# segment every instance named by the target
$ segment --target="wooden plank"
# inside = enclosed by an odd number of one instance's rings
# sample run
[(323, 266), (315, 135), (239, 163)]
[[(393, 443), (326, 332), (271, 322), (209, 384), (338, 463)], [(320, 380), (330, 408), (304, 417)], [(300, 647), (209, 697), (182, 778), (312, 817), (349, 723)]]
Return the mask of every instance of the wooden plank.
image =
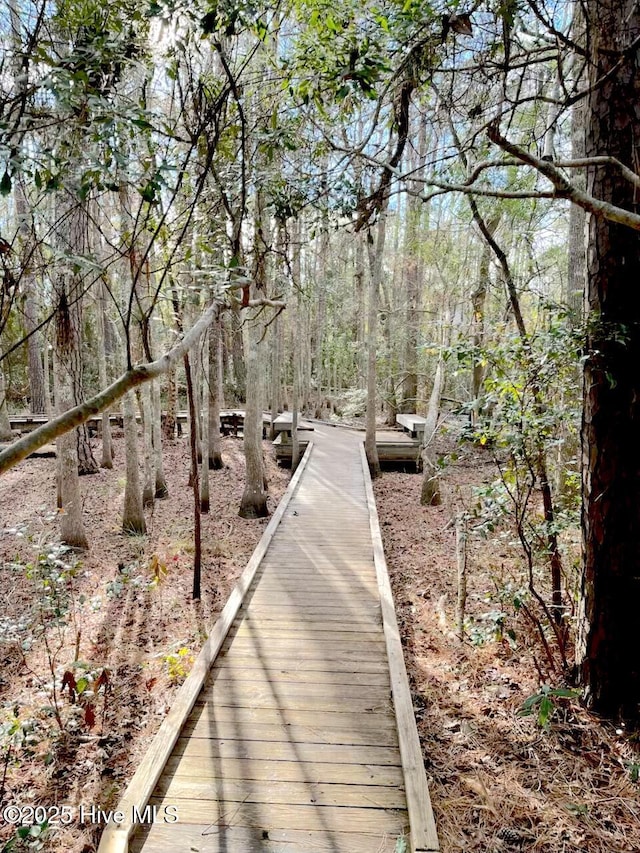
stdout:
[(108, 823), (101, 837), (98, 853), (126, 853), (133, 826), (131, 819), (133, 807), (144, 808), (160, 776), (187, 717), (194, 705), (209, 671), (240, 608), (245, 594), (252, 582), (255, 574), (304, 472), (313, 449), (311, 442), (279, 504), (212, 631), (196, 659), (190, 673), (174, 699), (170, 710), (141, 762), (118, 805), (118, 809), (125, 814), (126, 820), (120, 824)]
[(377, 594), (374, 577), (338, 576), (331, 578), (317, 576), (313, 571), (302, 571), (297, 575), (289, 574), (285, 575), (272, 573), (268, 576), (260, 579), (257, 585), (251, 588), (263, 591), (280, 592), (298, 592), (302, 582), (308, 591), (317, 593), (332, 592), (339, 594), (354, 592)]
[[(303, 621), (281, 621), (278, 626), (270, 622), (262, 622), (255, 619), (248, 613), (243, 613), (234, 624), (234, 630), (238, 631), (243, 627), (248, 634), (257, 635), (264, 634), (264, 636), (278, 635), (285, 636), (290, 633), (293, 637), (306, 632), (310, 636), (325, 634), (329, 631), (339, 636), (349, 634), (354, 635), (354, 639), (358, 637), (365, 638), (374, 638), (379, 630), (380, 625), (376, 624), (372, 626), (365, 624), (346, 622), (342, 625), (335, 623), (307, 623)], [(282, 634), (278, 633), (281, 626)], [(349, 639), (345, 635), (344, 639)]]
[(430, 799), (420, 744), (411, 697), (385, 557), (373, 489), (364, 449), (361, 445), (361, 458), (371, 522), (371, 529), (374, 548), (374, 559), (379, 582), (384, 631), (386, 639), (394, 706), (396, 715), (411, 832), (411, 843), (414, 853), (440, 850)]
[(330, 707), (336, 707), (336, 701), (345, 706), (349, 705), (352, 698), (361, 700), (368, 704), (384, 704), (390, 697), (390, 688), (384, 685), (361, 685), (323, 684), (304, 682), (290, 682), (278, 679), (277, 682), (257, 678), (252, 682), (229, 679), (220, 681), (216, 678), (207, 682), (202, 692), (202, 701), (216, 701), (222, 691), (225, 695), (220, 701), (232, 701), (245, 697), (253, 700), (256, 707), (261, 707), (262, 700), (274, 698), (283, 703), (280, 707), (286, 707), (287, 700), (310, 697), (319, 697), (328, 702), (334, 702)]
[(396, 837), (385, 833), (379, 837), (351, 832), (318, 832), (253, 828), (233, 826), (219, 828), (208, 825), (180, 824), (171, 825), (155, 824), (148, 830), (137, 833), (132, 846), (133, 853), (139, 853), (144, 844), (144, 853), (166, 853), (170, 851), (181, 851), (195, 853), (282, 853), (394, 853), (396, 849)]
[(345, 624), (350, 622), (369, 625), (379, 624), (380, 611), (373, 611), (352, 613), (346, 608), (321, 608), (283, 607), (279, 609), (277, 606), (260, 605), (255, 607), (250, 607), (248, 611), (256, 618), (278, 621), (280, 613), (288, 620), (310, 624), (314, 622), (321, 622), (325, 623), (334, 622)]
[(362, 746), (384, 746), (397, 747), (397, 737), (393, 716), (378, 715), (386, 724), (379, 728), (370, 727), (366, 728), (350, 727), (342, 728), (335, 726), (329, 727), (309, 726), (284, 725), (280, 722), (270, 724), (246, 723), (242, 725), (234, 721), (221, 721), (213, 720), (205, 713), (195, 722), (191, 718), (183, 728), (183, 735), (196, 738), (217, 737), (226, 739), (266, 741), (273, 742), (342, 744)]
[(389, 687), (389, 680), (385, 673), (375, 672), (371, 673), (355, 672), (316, 672), (312, 673), (291, 669), (281, 669), (267, 673), (264, 669), (259, 668), (259, 664), (253, 669), (230, 667), (216, 668), (215, 683), (228, 682), (233, 683), (247, 681), (256, 684), (261, 684), (267, 680), (276, 678), (284, 683), (311, 683), (319, 685), (353, 685)]
[(398, 750), (392, 747), (376, 746), (362, 746), (342, 744), (304, 743), (298, 744), (256, 741), (226, 740), (182, 737), (178, 739), (174, 753), (175, 757), (190, 756), (205, 760), (215, 766), (216, 761), (226, 759), (242, 759), (249, 763), (255, 760), (267, 760), (273, 762), (285, 761), (303, 763), (331, 763), (351, 765), (382, 765), (401, 766)]
[(221, 650), (225, 654), (229, 651), (234, 650), (246, 654), (253, 650), (258, 654), (267, 656), (291, 653), (297, 657), (323, 655), (332, 657), (339, 656), (343, 659), (366, 659), (386, 656), (386, 648), (380, 643), (369, 643), (366, 638), (359, 640), (349, 638), (345, 640), (339, 640), (330, 635), (323, 639), (287, 637), (271, 638), (265, 641), (261, 640), (259, 635), (252, 635), (236, 634), (233, 638), (226, 641)]
[(233, 708), (208, 704), (193, 712), (182, 731), (186, 735), (188, 727), (202, 724), (213, 725), (231, 723), (238, 728), (243, 727), (251, 731), (252, 727), (271, 726), (277, 725), (287, 730), (291, 727), (315, 732), (319, 729), (329, 731), (329, 735), (333, 737), (333, 732), (349, 732), (349, 737), (370, 738), (372, 733), (387, 732), (394, 736), (394, 743), (398, 741), (394, 716), (389, 714), (360, 714), (339, 710), (333, 710), (329, 712), (277, 709)]
[[(210, 824), (211, 828), (232, 826), (259, 827), (270, 834), (272, 829), (301, 830), (316, 832), (356, 832), (372, 836), (403, 833), (407, 827), (406, 810), (307, 805), (242, 803), (222, 801), (182, 799), (178, 805), (179, 822)], [(151, 804), (162, 805), (162, 799), (154, 796), (150, 800)]]
[[(290, 691), (284, 691), (278, 690), (277, 694), (265, 692), (252, 695), (250, 691), (245, 693), (224, 691), (208, 694), (217, 704), (232, 707), (248, 707), (282, 709), (331, 711), (339, 701), (339, 707), (355, 712), (368, 713), (381, 713), (392, 707), (390, 697), (384, 698), (351, 697), (340, 700), (335, 697), (307, 692), (294, 693)], [(198, 705), (208, 700), (204, 698), (198, 700)]]
[(321, 685), (356, 685), (385, 687), (389, 688), (389, 681), (385, 673), (375, 672), (371, 673), (353, 672), (324, 673), (320, 672), (297, 671), (293, 669), (282, 669), (267, 673), (258, 666), (252, 669), (229, 667), (216, 669), (215, 680), (216, 686), (226, 681), (229, 687), (235, 683), (244, 681), (262, 685), (268, 678), (273, 681), (274, 677), (284, 683), (305, 683)]
[[(297, 640), (321, 640), (326, 638), (327, 630), (305, 628), (304, 625), (293, 626), (273, 627), (259, 625), (251, 626), (244, 619), (233, 634), (238, 637), (246, 636), (259, 638), (263, 640), (291, 638)], [(367, 632), (355, 630), (337, 631), (331, 630), (332, 640), (350, 642), (365, 642), (372, 646), (384, 646), (384, 639), (380, 636), (380, 632)]]
[(301, 781), (331, 784), (335, 783), (356, 784), (403, 785), (403, 778), (400, 762), (396, 765), (354, 765), (318, 761), (301, 763), (297, 761), (274, 761), (267, 759), (253, 759), (249, 761), (232, 757), (217, 758), (215, 764), (206, 764), (197, 756), (187, 755), (181, 756), (171, 755), (166, 766), (167, 772), (185, 775), (190, 778), (209, 779), (223, 778), (228, 779), (260, 779), (270, 781)]
[(358, 664), (367, 661), (380, 661), (386, 665), (386, 656), (380, 647), (368, 648), (366, 643), (360, 644), (355, 647), (345, 644), (341, 646), (331, 645), (310, 647), (297, 645), (295, 641), (288, 643), (283, 639), (263, 648), (258, 657), (256, 645), (249, 640), (245, 642), (244, 638), (238, 638), (229, 646), (220, 650), (219, 662), (231, 662), (237, 658), (253, 657), (257, 663), (277, 665), (284, 661), (289, 663), (292, 668), (306, 660), (338, 661), (346, 664), (350, 663), (353, 671), (358, 671)]
[(329, 785), (300, 782), (288, 782), (229, 780), (221, 777), (215, 780), (201, 780), (188, 777), (164, 774), (154, 792), (154, 798), (177, 805), (180, 810), (180, 801), (187, 799), (204, 801), (211, 800), (230, 802), (293, 805), (340, 806), (367, 808), (396, 809), (406, 809), (406, 800), (402, 786), (392, 787), (337, 784)]
[(300, 589), (277, 588), (271, 589), (259, 587), (254, 590), (250, 600), (250, 607), (277, 605), (281, 601), (281, 607), (302, 606), (306, 609), (313, 608), (341, 608), (352, 612), (370, 609), (378, 604), (378, 597), (366, 590), (354, 588), (350, 592), (349, 587), (342, 590), (329, 587), (318, 589), (304, 589), (304, 578), (300, 578)]
[[(249, 668), (259, 666), (266, 671), (271, 671), (275, 673), (283, 669), (292, 668), (298, 670), (342, 672), (353, 672), (354, 666), (354, 661), (331, 660), (321, 657), (299, 659), (292, 662), (290, 654), (279, 657), (271, 657), (267, 660), (257, 662), (255, 655), (248, 654), (244, 655), (230, 653), (226, 656), (226, 665), (236, 668), (243, 667)], [(359, 661), (357, 666), (358, 672), (388, 672), (388, 664), (385, 658), (373, 658)], [(225, 667), (225, 663), (219, 663), (220, 667)]]

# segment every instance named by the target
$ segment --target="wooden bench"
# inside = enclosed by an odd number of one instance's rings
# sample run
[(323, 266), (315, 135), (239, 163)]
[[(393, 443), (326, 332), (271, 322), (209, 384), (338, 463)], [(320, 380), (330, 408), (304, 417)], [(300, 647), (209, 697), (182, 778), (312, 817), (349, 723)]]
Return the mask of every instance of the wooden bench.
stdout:
[(396, 418), (397, 423), (401, 425), (414, 439), (422, 439), (424, 432), (426, 421), (425, 417), (410, 413), (398, 414)]
[[(273, 445), (275, 450), (276, 460), (279, 464), (286, 466), (290, 466), (292, 461), (293, 449), (293, 445), (291, 436), (285, 432), (280, 432), (274, 440)], [(299, 452), (301, 456), (306, 450), (310, 440), (309, 436), (302, 436), (298, 435), (299, 445)]]
[[(291, 439), (293, 420), (293, 415), (289, 410), (279, 415), (274, 419), (273, 424), (274, 432), (280, 435), (285, 434)], [(297, 427), (298, 431), (313, 431), (314, 429), (313, 425), (307, 421), (300, 419), (299, 418)]]

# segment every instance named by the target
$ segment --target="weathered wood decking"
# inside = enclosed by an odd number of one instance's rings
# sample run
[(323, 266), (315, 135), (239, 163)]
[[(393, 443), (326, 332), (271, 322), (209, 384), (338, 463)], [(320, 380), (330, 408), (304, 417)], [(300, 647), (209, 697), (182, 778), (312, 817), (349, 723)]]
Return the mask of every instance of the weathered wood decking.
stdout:
[[(225, 611), (218, 626), (194, 668), (160, 734), (119, 807), (128, 817), (134, 802), (140, 813), (146, 802), (156, 807), (156, 823), (140, 827), (127, 847), (128, 825), (104, 833), (98, 853), (131, 850), (146, 853), (175, 850), (227, 853), (394, 853), (398, 837), (411, 835), (410, 849), (437, 850), (437, 843), (386, 570), (371, 485), (358, 438), (344, 432), (319, 430), (280, 506), (247, 570), (234, 607)], [(165, 823), (166, 806), (176, 807), (178, 822)]]

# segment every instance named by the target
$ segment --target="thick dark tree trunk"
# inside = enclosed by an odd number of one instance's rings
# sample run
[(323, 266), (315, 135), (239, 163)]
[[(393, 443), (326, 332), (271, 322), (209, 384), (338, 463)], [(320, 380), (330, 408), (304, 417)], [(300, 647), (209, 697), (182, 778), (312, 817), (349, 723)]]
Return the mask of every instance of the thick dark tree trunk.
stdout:
[[(622, 225), (591, 216), (587, 265), (589, 327), (584, 371), (583, 446), (583, 566), (580, 633), (578, 651), (586, 697), (593, 709), (604, 714), (638, 720), (640, 700), (640, 661), (637, 626), (640, 603), (640, 379), (640, 234)], [(598, 22), (591, 35), (590, 93), (587, 106), (586, 156), (612, 156), (636, 171), (640, 136), (640, 75), (637, 65), (637, 48), (623, 60), (623, 51), (640, 37), (640, 9), (634, 0), (593, 0), (587, 3), (588, 20)], [(613, 167), (588, 168), (587, 190), (597, 197), (639, 214), (638, 190)], [(620, 67), (607, 78), (607, 74), (620, 62)], [(606, 82), (596, 87), (593, 83), (604, 78)]]

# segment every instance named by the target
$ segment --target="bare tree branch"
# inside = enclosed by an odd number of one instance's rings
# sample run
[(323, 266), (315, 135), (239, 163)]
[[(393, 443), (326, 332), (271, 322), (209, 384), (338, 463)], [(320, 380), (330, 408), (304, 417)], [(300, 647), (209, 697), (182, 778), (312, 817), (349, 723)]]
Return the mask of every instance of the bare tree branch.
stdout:
[(553, 184), (555, 190), (554, 197), (567, 199), (595, 215), (640, 231), (640, 215), (593, 197), (584, 191), (572, 185), (557, 165), (549, 161), (543, 160), (525, 149), (510, 142), (502, 136), (496, 123), (488, 127), (488, 136), (491, 141), (513, 156), (518, 158), (524, 163), (533, 167)]

